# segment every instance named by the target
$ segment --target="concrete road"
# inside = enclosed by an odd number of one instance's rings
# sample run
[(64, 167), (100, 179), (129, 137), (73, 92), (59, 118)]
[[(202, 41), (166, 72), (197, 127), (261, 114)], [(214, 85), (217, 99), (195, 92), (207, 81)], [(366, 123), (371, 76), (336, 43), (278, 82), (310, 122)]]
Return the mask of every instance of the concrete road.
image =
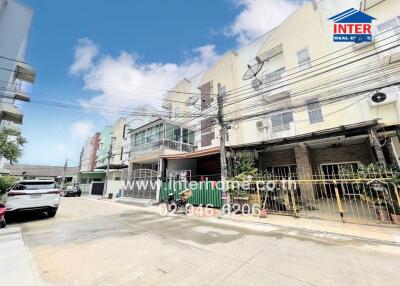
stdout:
[(142, 208), (119, 204), (82, 198), (63, 198), (59, 212), (55, 218), (48, 219), (44, 214), (21, 222), (24, 238), (32, 255), (41, 280), (47, 285), (305, 285), (399, 285), (400, 273), (400, 247), (374, 244), (335, 237), (320, 236), (269, 227), (254, 226), (249, 228), (234, 224), (180, 216), (170, 217), (162, 217), (155, 213)]

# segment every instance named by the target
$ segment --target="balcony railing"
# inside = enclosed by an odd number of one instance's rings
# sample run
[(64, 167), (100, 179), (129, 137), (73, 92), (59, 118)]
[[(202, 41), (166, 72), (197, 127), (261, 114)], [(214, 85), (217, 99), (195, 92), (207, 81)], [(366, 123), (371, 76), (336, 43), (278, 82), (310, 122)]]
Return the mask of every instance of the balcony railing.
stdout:
[(181, 151), (186, 152), (192, 152), (195, 150), (195, 146), (191, 144), (181, 142), (172, 140), (164, 139), (166, 140), (159, 140), (151, 142), (138, 146), (134, 146), (133, 145), (131, 154), (134, 155), (143, 154), (151, 152), (162, 149), (168, 149)]

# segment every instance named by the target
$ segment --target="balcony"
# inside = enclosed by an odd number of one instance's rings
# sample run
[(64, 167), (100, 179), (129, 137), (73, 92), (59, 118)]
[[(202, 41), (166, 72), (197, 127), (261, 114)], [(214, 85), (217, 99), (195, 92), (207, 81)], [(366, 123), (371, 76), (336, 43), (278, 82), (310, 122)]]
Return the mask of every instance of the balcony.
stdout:
[(159, 119), (131, 131), (131, 143), (129, 152), (131, 160), (133, 158), (138, 159), (138, 157), (156, 157), (163, 154), (169, 150), (184, 152), (192, 152), (195, 150), (194, 141), (194, 131), (188, 129), (173, 123), (164, 119)]
[(0, 107), (0, 120), (5, 120), (13, 122), (18, 124), (22, 124), (23, 117), (23, 113), (15, 106), (11, 104), (5, 103)]
[(135, 156), (144, 154), (151, 153), (158, 151), (162, 151), (166, 149), (185, 152), (192, 152), (195, 150), (195, 146), (194, 146), (190, 144), (171, 140), (160, 140), (156, 141), (141, 145), (132, 147), (132, 155)]
[(33, 67), (27, 64), (22, 63), (18, 62), (16, 66), (15, 77), (17, 79), (18, 79), (31, 83), (35, 82), (36, 72)]
[(23, 102), (28, 102), (30, 101), (30, 97), (25, 93), (21, 91), (16, 91), (14, 95), (14, 97), (16, 100), (25, 101)]

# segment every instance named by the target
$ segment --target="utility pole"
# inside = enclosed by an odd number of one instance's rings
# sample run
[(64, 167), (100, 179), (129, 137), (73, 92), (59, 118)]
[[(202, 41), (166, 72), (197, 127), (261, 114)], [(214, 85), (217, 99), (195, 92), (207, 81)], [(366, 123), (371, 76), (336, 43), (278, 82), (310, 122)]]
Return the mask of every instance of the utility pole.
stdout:
[(223, 184), (223, 192), (226, 192), (225, 187), (227, 176), (227, 169), (226, 158), (225, 145), (226, 131), (227, 129), (224, 121), (223, 104), (223, 97), (222, 88), (220, 83), (218, 83), (218, 95), (217, 99), (218, 107), (218, 116), (217, 114), (218, 121), (220, 128), (220, 152), (221, 174), (221, 181)]
[(62, 192), (63, 188), (65, 182), (66, 168), (67, 170), (68, 159), (66, 158), (63, 170), (63, 174), (60, 188)]
[(108, 155), (108, 159), (106, 171), (105, 182), (103, 193), (103, 197), (105, 195), (107, 191), (108, 175), (110, 167), (111, 161), (113, 154), (112, 155), (113, 146), (115, 138), (116, 137), (111, 137), (111, 141), (109, 146)]
[(84, 149), (83, 147), (80, 154), (79, 167), (77, 179), (77, 184), (80, 184), (81, 182), (80, 183), (81, 179), (81, 175), (82, 161), (84, 150)]

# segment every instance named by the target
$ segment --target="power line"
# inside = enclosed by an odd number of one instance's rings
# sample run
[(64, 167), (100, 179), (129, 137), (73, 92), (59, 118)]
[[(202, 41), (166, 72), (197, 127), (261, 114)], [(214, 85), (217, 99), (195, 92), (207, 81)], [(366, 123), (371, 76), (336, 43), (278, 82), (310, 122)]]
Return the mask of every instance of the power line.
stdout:
[[(312, 89), (301, 89), (297, 92), (291, 92), (289, 97), (281, 102), (272, 100), (270, 104), (278, 103), (282, 103), (284, 104), (288, 101), (290, 101), (295, 98), (306, 94), (310, 94), (306, 98), (302, 98), (302, 100), (312, 99), (319, 96), (311, 93), (317, 91), (321, 92), (320, 89), (323, 88), (323, 95), (326, 96), (330, 93), (333, 93), (341, 90), (345, 88), (353, 88), (354, 90), (356, 84), (361, 85), (359, 84), (368, 83), (372, 77), (376, 81), (378, 78), (387, 76), (387, 73), (391, 72), (395, 72), (399, 71), (399, 64), (388, 68), (382, 66), (380, 70), (372, 70), (373, 67), (368, 67), (362, 72), (358, 72), (356, 75), (347, 77), (332, 81), (326, 82), (322, 82), (316, 85), (312, 84)], [(225, 114), (226, 115), (244, 111), (253, 108), (265, 108), (265, 105), (260, 106), (260, 103), (255, 103), (255, 104), (247, 106), (243, 108), (234, 110)], [(345, 84), (346, 82), (351, 84), (347, 86), (339, 86), (332, 90), (326, 90), (326, 88), (340, 84)], [(360, 79), (365, 79), (361, 83), (356, 81)], [(381, 74), (377, 73), (380, 72)]]
[[(253, 97), (254, 96), (258, 96), (263, 94), (264, 93), (273, 91), (281, 88), (286, 87), (292, 84), (298, 83), (305, 80), (310, 79), (316, 76), (322, 75), (337, 69), (353, 64), (371, 57), (388, 51), (398, 47), (400, 46), (400, 44), (396, 44), (398, 45), (393, 46), (363, 57), (334, 67), (330, 69), (319, 72), (319, 73), (297, 81), (281, 85), (278, 87), (273, 88), (262, 92), (255, 95), (245, 97), (237, 101), (235, 101), (231, 103), (226, 104), (225, 106), (227, 106), (240, 102), (244, 101)], [(397, 42), (397, 39), (396, 41), (393, 42)]]

